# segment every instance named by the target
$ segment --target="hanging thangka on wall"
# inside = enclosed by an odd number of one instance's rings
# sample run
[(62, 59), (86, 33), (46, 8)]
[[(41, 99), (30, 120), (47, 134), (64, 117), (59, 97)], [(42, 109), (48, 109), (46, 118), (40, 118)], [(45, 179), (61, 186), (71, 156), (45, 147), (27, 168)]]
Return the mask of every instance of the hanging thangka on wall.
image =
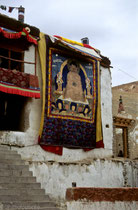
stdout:
[(40, 141), (40, 145), (57, 146), (61, 146), (73, 148), (96, 148), (96, 116), (98, 96), (98, 86), (97, 59), (81, 59), (76, 57), (72, 57), (64, 51), (59, 50), (50, 48), (48, 54), (47, 64), (46, 71), (46, 79), (45, 102), (45, 109), (44, 122), (43, 129)]
[(69, 58), (63, 55), (58, 52), (50, 50), (50, 55), (52, 59), (50, 59), (49, 80), (50, 84), (48, 88), (48, 93), (50, 97), (48, 99), (48, 117), (63, 119), (68, 119), (77, 121), (93, 123), (94, 121), (95, 115), (96, 93), (96, 79), (95, 70), (92, 63), (81, 62), (75, 59)]

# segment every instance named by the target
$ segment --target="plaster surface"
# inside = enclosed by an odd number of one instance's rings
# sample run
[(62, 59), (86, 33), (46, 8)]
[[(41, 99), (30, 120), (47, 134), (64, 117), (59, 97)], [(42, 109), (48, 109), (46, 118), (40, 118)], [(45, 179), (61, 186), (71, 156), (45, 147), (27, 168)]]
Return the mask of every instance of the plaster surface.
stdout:
[(77, 202), (73, 201), (75, 202), (67, 202), (67, 210), (85, 210), (83, 209), (88, 210), (118, 210), (116, 209), (121, 210), (128, 210), (126, 209), (133, 210), (137, 210), (138, 208), (137, 209), (138, 202), (134, 201), (135, 202), (87, 202), (83, 201)]
[(34, 146), (29, 146), (18, 149), (19, 148), (14, 148), (12, 149), (16, 149), (21, 155), (24, 160), (31, 161), (48, 161), (65, 162), (69, 162), (84, 161), (82, 160), (87, 161), (91, 160), (95, 158), (106, 158), (104, 157), (110, 158), (112, 154), (112, 152), (110, 153), (108, 152), (110, 151), (102, 148), (100, 149), (94, 149), (88, 152), (86, 152), (81, 149), (70, 149), (64, 148), (63, 151), (63, 155), (61, 156), (57, 155), (53, 153), (47, 152), (44, 150), (38, 145), (32, 145)]
[[(35, 61), (35, 47), (32, 45), (30, 46), (28, 51), (25, 51), (24, 57), (24, 61), (29, 62), (30, 62), (34, 63)], [(34, 75), (35, 73), (35, 65), (33, 64), (29, 64), (25, 63), (24, 66), (24, 72), (27, 73)]]
[[(72, 183), (75, 182), (78, 188), (79, 187), (134, 187), (138, 186), (137, 174), (138, 170), (138, 161), (132, 162), (130, 160), (118, 159), (94, 159), (90, 157), (86, 159), (78, 157), (72, 161), (72, 158), (66, 160), (65, 156), (60, 159), (60, 156), (56, 156), (57, 158), (52, 159), (44, 157), (46, 153), (41, 148), (37, 148), (36, 151), (31, 147), (27, 147), (18, 149), (18, 153), (21, 154), (22, 158), (29, 164), (30, 169), (33, 173), (33, 175), (37, 177), (37, 181), (41, 183), (41, 185), (50, 196), (59, 199), (64, 200), (65, 198), (66, 189), (72, 187)], [(54, 158), (54, 154), (50, 153)], [(37, 147), (39, 146), (34, 146)], [(82, 153), (77, 153), (80, 154)]]
[(41, 184), (42, 188), (44, 188), (46, 192), (47, 193), (52, 197), (63, 200), (65, 199), (66, 189), (70, 187), (72, 187), (72, 182), (75, 182), (78, 187), (117, 187), (115, 186), (121, 187), (124, 185), (123, 168), (122, 164), (120, 163), (115, 163), (111, 161), (107, 161), (97, 160), (92, 163), (88, 165), (84, 163), (83, 164), (79, 163), (70, 164), (64, 163), (55, 163), (57, 162), (52, 163), (36, 162), (30, 162), (29, 165), (30, 169), (37, 178), (37, 179)]
[(111, 78), (111, 74), (109, 69), (101, 66), (101, 110), (102, 122), (103, 136), (104, 144), (106, 149), (112, 150), (113, 130), (113, 126), (112, 111), (112, 95)]

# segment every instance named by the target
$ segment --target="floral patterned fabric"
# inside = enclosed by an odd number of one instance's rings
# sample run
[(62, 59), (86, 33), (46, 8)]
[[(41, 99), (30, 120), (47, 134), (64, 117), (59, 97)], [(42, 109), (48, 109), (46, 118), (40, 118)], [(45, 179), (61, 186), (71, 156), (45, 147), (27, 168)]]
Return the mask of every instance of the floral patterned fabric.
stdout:
[(28, 74), (14, 70), (9, 70), (2, 68), (0, 68), (0, 91), (12, 94), (22, 95), (24, 96), (31, 97), (40, 98), (40, 91), (38, 81), (38, 77), (34, 75)]
[(9, 70), (1, 68), (0, 69), (0, 81), (7, 83), (10, 83), (15, 85), (19, 87), (21, 87), (28, 88), (29, 86), (29, 76), (27, 74), (14, 70)]

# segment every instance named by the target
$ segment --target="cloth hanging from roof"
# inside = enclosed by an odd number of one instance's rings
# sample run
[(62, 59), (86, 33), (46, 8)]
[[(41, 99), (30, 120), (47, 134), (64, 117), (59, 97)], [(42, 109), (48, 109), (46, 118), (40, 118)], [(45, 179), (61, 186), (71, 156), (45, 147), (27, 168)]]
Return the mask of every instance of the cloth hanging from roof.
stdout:
[(0, 34), (6, 38), (9, 39), (19, 39), (22, 37), (20, 36), (25, 36), (28, 42), (32, 43), (36, 45), (37, 45), (37, 39), (36, 39), (32, 36), (30, 35), (26, 29), (22, 29), (24, 30), (20, 32), (13, 32), (15, 33), (8, 32), (4, 30), (1, 28), (0, 29)]
[(80, 53), (84, 56), (87, 56), (92, 57), (97, 59), (101, 59), (100, 54), (99, 56), (99, 51), (96, 49), (87, 44), (85, 44), (78, 42), (74, 41), (58, 36), (54, 36), (54, 39), (51, 35), (50, 37), (53, 42), (59, 42), (57, 43), (61, 46), (63, 46), (69, 49), (70, 50), (72, 50)]
[[(42, 70), (43, 90), (43, 104), (41, 122), (39, 135), (39, 143), (45, 150), (53, 152), (60, 155), (62, 154), (62, 147), (77, 148), (82, 148), (86, 151), (95, 148), (104, 147), (103, 143), (102, 138), (100, 107), (100, 100), (99, 77), (99, 60), (97, 59), (86, 60), (82, 58), (82, 63), (79, 57), (79, 63), (74, 65), (79, 65), (79, 73), (74, 74), (77, 78), (77, 82), (72, 81), (72, 85), (75, 86), (79, 85), (79, 90), (81, 86), (81, 96), (78, 97), (79, 93), (77, 89), (77, 100), (73, 99), (73, 93), (70, 93), (70, 90), (68, 78), (71, 77), (73, 80), (73, 75), (69, 77), (69, 68), (68, 70), (70, 59), (73, 62), (77, 62), (75, 61), (65, 51), (58, 50), (57, 48), (51, 49), (52, 45), (47, 35), (46, 38), (46, 44), (43, 33), (40, 36), (40, 40), (38, 44), (41, 66)], [(93, 54), (91, 57), (94, 58)], [(70, 96), (72, 98), (67, 98)]]
[(38, 78), (37, 76), (28, 74), (14, 70), (9, 70), (1, 68), (0, 69), (0, 91), (7, 93), (20, 95), (28, 97), (40, 98), (40, 90), (38, 82)]
[(40, 39), (38, 43), (38, 48), (40, 60), (41, 69), (42, 77), (42, 107), (41, 120), (40, 124), (39, 135), (38, 142), (42, 148), (46, 151), (54, 153), (58, 155), (62, 155), (63, 149), (62, 147), (54, 146), (41, 145), (40, 142), (41, 137), (43, 129), (44, 123), (45, 106), (45, 95), (46, 79), (46, 46), (45, 35), (42, 33), (40, 33)]
[(96, 51), (96, 49), (87, 44), (82, 43), (71, 40), (65, 38), (60, 36), (55, 35), (53, 36), (59, 39), (64, 41), (73, 45), (77, 45), (88, 48), (93, 49)]

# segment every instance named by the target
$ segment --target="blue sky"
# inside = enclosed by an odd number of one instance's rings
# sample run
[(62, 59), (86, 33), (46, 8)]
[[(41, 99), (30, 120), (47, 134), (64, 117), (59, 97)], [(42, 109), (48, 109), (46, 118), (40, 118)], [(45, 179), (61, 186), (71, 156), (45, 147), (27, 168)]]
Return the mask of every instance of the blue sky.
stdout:
[[(76, 0), (38, 0), (40, 1), (32, 0), (0, 0), (0, 5), (13, 6), (18, 6), (22, 5), (25, 9), (25, 22), (29, 24), (37, 27), (43, 32), (47, 34), (54, 35), (59, 35), (72, 40), (78, 41), (82, 38), (87, 36), (90, 41), (90, 45), (100, 50), (102, 54), (110, 59), (113, 67), (111, 70), (112, 74), (112, 85), (114, 86), (131, 82), (138, 80), (138, 38), (137, 40), (138, 32), (138, 1), (136, 0)], [(18, 18), (18, 11), (14, 9), (12, 13), (7, 13), (9, 12), (0, 9), (0, 13), (5, 14), (11, 17)]]

